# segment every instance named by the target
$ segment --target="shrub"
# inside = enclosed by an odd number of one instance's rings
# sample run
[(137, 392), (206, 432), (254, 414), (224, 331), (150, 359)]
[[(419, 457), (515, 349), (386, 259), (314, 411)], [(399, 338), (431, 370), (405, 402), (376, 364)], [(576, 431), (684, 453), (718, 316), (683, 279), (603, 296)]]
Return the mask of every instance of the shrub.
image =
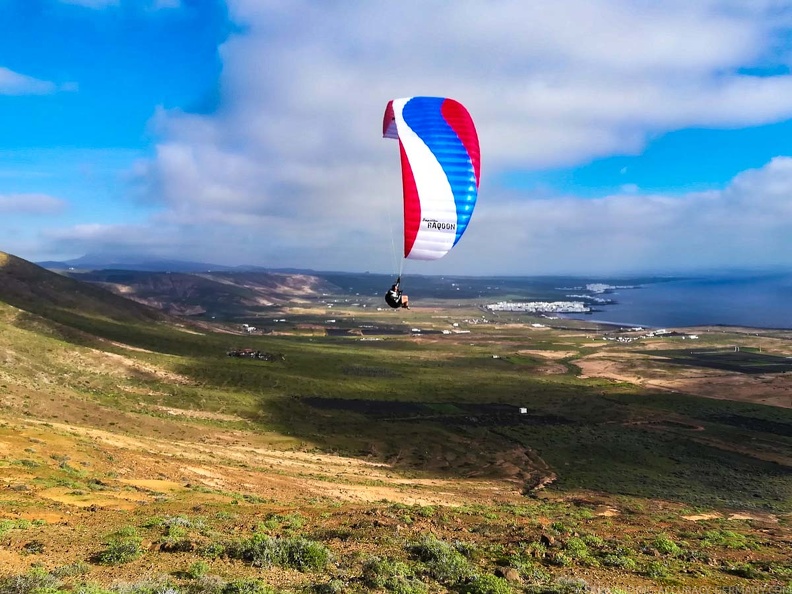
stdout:
[(34, 567), (27, 574), (4, 578), (0, 578), (0, 594), (55, 594), (59, 591), (60, 581), (54, 576), (42, 568)]
[(187, 586), (187, 594), (222, 594), (223, 590), (227, 583), (219, 577), (215, 576), (207, 576), (205, 575), (198, 578)]
[(468, 561), (454, 546), (439, 540), (434, 535), (426, 535), (407, 547), (410, 553), (426, 565), (428, 574), (433, 578), (443, 583), (453, 585), (464, 581), (472, 575), (472, 571)]
[(605, 545), (605, 541), (600, 537), (592, 534), (590, 535), (586, 535), (582, 537), (583, 541), (589, 546), (598, 547), (602, 547)]
[(572, 537), (567, 540), (564, 547), (566, 552), (572, 559), (579, 560), (585, 560), (590, 556), (588, 548), (585, 542), (580, 538), (576, 537)]
[(153, 578), (145, 579), (138, 582), (118, 585), (113, 587), (112, 594), (178, 594), (179, 590), (174, 586), (168, 578), (164, 576)]
[(561, 534), (566, 533), (571, 533), (573, 529), (560, 521), (556, 521), (551, 524), (551, 529), (556, 532)]
[(210, 569), (209, 564), (204, 561), (197, 561), (191, 564), (186, 573), (192, 579), (197, 579), (202, 577), (207, 574)]
[(602, 561), (605, 566), (610, 567), (618, 568), (629, 571), (635, 571), (637, 568), (637, 562), (629, 556), (616, 553), (612, 553), (605, 556)]
[(664, 563), (657, 561), (653, 561), (648, 563), (644, 571), (645, 575), (651, 578), (656, 579), (662, 579), (668, 577), (669, 573), (668, 569)]
[(348, 591), (347, 585), (342, 580), (334, 579), (328, 582), (320, 584), (315, 584), (311, 590), (316, 594), (343, 594)]
[(257, 528), (258, 531), (263, 532), (270, 532), (279, 527), (290, 531), (299, 530), (305, 523), (305, 519), (300, 513), (293, 513), (284, 515), (278, 514), (270, 514)]
[(199, 553), (200, 555), (211, 559), (215, 559), (220, 557), (226, 553), (226, 547), (224, 544), (217, 542), (210, 542), (200, 549)]
[(426, 505), (428, 506), (423, 506), (417, 505), (414, 509), (415, 514), (419, 516), (427, 518), (435, 516), (436, 510), (433, 506)]
[(729, 530), (718, 531), (718, 530), (706, 531), (702, 543), (705, 547), (718, 546), (731, 549), (744, 549), (751, 548), (751, 544), (745, 535)]
[(93, 560), (98, 563), (104, 565), (113, 565), (127, 563), (132, 561), (142, 556), (141, 541), (140, 537), (127, 537), (125, 538), (115, 538), (106, 543), (107, 545), (105, 549), (94, 555)]
[(465, 594), (512, 594), (513, 590), (507, 580), (490, 574), (473, 576), (470, 583), (464, 586), (460, 591)]
[(328, 563), (330, 556), (330, 552), (323, 544), (302, 538), (294, 538), (283, 541), (283, 557), (286, 565), (300, 571), (323, 569)]
[(400, 594), (421, 594), (426, 592), (426, 586), (415, 577), (413, 571), (407, 564), (387, 559), (382, 559), (378, 557), (371, 557), (364, 562), (362, 570), (362, 581), (367, 588), (374, 589), (383, 588), (391, 592), (396, 592)]
[(138, 536), (136, 528), (132, 526), (124, 526), (114, 533), (113, 532), (113, 536), (120, 538), (133, 538)]
[(667, 535), (663, 533), (657, 535), (652, 544), (655, 549), (660, 553), (664, 555), (669, 555), (676, 556), (682, 553), (682, 549)]
[(553, 565), (564, 567), (571, 565), (573, 561), (571, 556), (565, 552), (561, 551), (554, 551), (545, 558)]
[(762, 572), (750, 563), (737, 563), (728, 567), (727, 572), (734, 575), (748, 579), (757, 579), (762, 577)]
[(559, 594), (578, 594), (590, 591), (590, 589), (586, 581), (578, 578), (561, 577), (555, 580), (553, 592)]
[(228, 544), (225, 548), (225, 552), (228, 557), (238, 559), (247, 562), (256, 567), (268, 567), (274, 565), (280, 565), (282, 562), (282, 549), (275, 538), (261, 534), (255, 534), (247, 539), (234, 541)]
[(166, 529), (165, 534), (160, 541), (160, 550), (167, 552), (188, 552), (194, 550), (195, 546), (191, 540), (187, 538), (188, 534), (187, 528), (180, 524), (169, 524)]
[(77, 562), (57, 568), (51, 573), (58, 577), (67, 577), (87, 574), (90, 570), (90, 566), (84, 561), (77, 561)]
[(330, 557), (330, 552), (323, 544), (313, 541), (298, 537), (285, 539), (280, 539), (257, 533), (250, 538), (229, 543), (225, 548), (225, 552), (228, 557), (243, 560), (256, 567), (287, 566), (301, 571), (321, 569), (325, 567)]

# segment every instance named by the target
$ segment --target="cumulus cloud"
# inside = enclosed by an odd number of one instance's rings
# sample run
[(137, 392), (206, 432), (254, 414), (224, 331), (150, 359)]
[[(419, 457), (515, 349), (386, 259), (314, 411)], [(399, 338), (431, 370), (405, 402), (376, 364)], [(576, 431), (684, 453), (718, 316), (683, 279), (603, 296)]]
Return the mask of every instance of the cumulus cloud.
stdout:
[(30, 214), (47, 215), (56, 214), (60, 212), (65, 208), (66, 204), (63, 200), (55, 197), (43, 194), (0, 194), (0, 214), (6, 215), (19, 214)]
[[(739, 177), (723, 192), (675, 197), (647, 196), (628, 184), (622, 194), (588, 201), (569, 196), (540, 200), (496, 186), (497, 173), (585, 163), (601, 156), (640, 153), (651, 135), (688, 127), (746, 127), (792, 118), (792, 74), (749, 75), (749, 71), (788, 63), (787, 33), (792, 22), (789, 3), (769, 0), (747, 3), (734, 0), (670, 0), (662, 5), (631, 0), (560, 0), (550, 3), (499, 0), (483, 3), (442, 0), (384, 4), (353, 0), (341, 4), (293, 0), (229, 0), (230, 15), (242, 28), (222, 46), (221, 107), (209, 116), (162, 110), (153, 122), (160, 139), (155, 157), (135, 170), (141, 199), (162, 205), (156, 223), (183, 237), (185, 245), (207, 248), (217, 258), (262, 264), (384, 270), (390, 266), (391, 220), (399, 218), (400, 179), (397, 144), (379, 138), (382, 110), (390, 98), (420, 94), (453, 96), (467, 105), (479, 127), (484, 169), (482, 197), (469, 232), (441, 268), (461, 272), (538, 272), (586, 270), (588, 256), (613, 269), (695, 264), (710, 265), (734, 260), (712, 242), (736, 241), (746, 262), (777, 241), (788, 243), (772, 214), (782, 207), (772, 184), (784, 185), (785, 159)], [(750, 201), (746, 186), (762, 197)], [(749, 212), (735, 213), (734, 204)]]
[(513, 197), (490, 207), (481, 208), (476, 219), (476, 232), (466, 236), (464, 250), (473, 266), (480, 272), (487, 268), (502, 273), (509, 272), (511, 262), (500, 259), (486, 261), (480, 254), (493, 252), (493, 246), (508, 245), (511, 252), (519, 254), (523, 270), (533, 273), (561, 273), (582, 272), (605, 273), (659, 271), (677, 271), (727, 267), (750, 268), (792, 264), (792, 180), (792, 157), (778, 157), (762, 168), (741, 173), (723, 190), (690, 193), (679, 196), (637, 194), (633, 192), (592, 199), (565, 196), (537, 199)]

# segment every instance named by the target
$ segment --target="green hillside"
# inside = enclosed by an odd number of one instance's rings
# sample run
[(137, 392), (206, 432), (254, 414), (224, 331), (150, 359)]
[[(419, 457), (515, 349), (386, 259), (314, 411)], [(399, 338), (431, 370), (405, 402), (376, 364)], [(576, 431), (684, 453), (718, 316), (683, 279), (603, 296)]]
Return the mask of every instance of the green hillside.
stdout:
[(123, 298), (88, 283), (83, 283), (47, 270), (20, 258), (0, 251), (0, 300), (19, 309), (58, 321), (74, 320), (75, 316), (87, 319), (104, 319), (119, 322), (149, 322), (166, 320), (165, 316), (155, 310)]
[[(689, 369), (646, 354), (669, 352), (673, 338), (635, 347), (592, 341), (584, 334), (516, 323), (483, 325), (476, 307), (430, 308), (394, 313), (335, 305), (333, 326), (350, 330), (333, 336), (319, 323), (328, 316), (320, 305), (304, 314), (313, 323), (288, 322), (274, 335), (232, 334), (220, 326), (192, 329), (138, 304), (2, 254), (0, 276), (0, 593), (252, 593), (431, 592), (466, 593), (618, 592), (679, 587), (715, 592), (724, 587), (789, 589), (792, 495), (792, 413), (789, 408), (700, 397), (580, 374), (580, 361), (641, 362), (672, 378), (688, 378)], [(701, 339), (709, 345), (762, 342), (763, 352), (791, 348), (787, 341), (723, 333)], [(225, 355), (230, 346), (283, 355), (270, 361)]]

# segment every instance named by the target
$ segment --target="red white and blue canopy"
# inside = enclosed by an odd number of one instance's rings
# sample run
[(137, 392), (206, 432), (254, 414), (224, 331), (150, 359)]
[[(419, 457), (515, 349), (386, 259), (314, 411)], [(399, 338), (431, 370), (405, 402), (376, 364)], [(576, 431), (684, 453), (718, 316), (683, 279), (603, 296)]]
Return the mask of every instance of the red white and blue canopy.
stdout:
[(436, 97), (411, 97), (391, 100), (387, 105), (383, 123), (383, 137), (399, 139), (401, 159), (404, 203), (404, 256), (411, 259), (432, 260), (442, 257), (458, 242), (468, 225), (476, 203), (480, 178), (480, 154), (478, 138), (473, 122), (466, 108), (453, 99)]

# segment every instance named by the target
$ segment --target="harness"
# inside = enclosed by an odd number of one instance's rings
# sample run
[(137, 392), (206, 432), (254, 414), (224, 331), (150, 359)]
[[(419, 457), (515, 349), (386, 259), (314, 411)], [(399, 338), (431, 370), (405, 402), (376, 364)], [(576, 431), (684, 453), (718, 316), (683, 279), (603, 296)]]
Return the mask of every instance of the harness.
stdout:
[(393, 308), (399, 308), (401, 305), (402, 295), (401, 291), (389, 290), (385, 296), (385, 300), (388, 305)]

